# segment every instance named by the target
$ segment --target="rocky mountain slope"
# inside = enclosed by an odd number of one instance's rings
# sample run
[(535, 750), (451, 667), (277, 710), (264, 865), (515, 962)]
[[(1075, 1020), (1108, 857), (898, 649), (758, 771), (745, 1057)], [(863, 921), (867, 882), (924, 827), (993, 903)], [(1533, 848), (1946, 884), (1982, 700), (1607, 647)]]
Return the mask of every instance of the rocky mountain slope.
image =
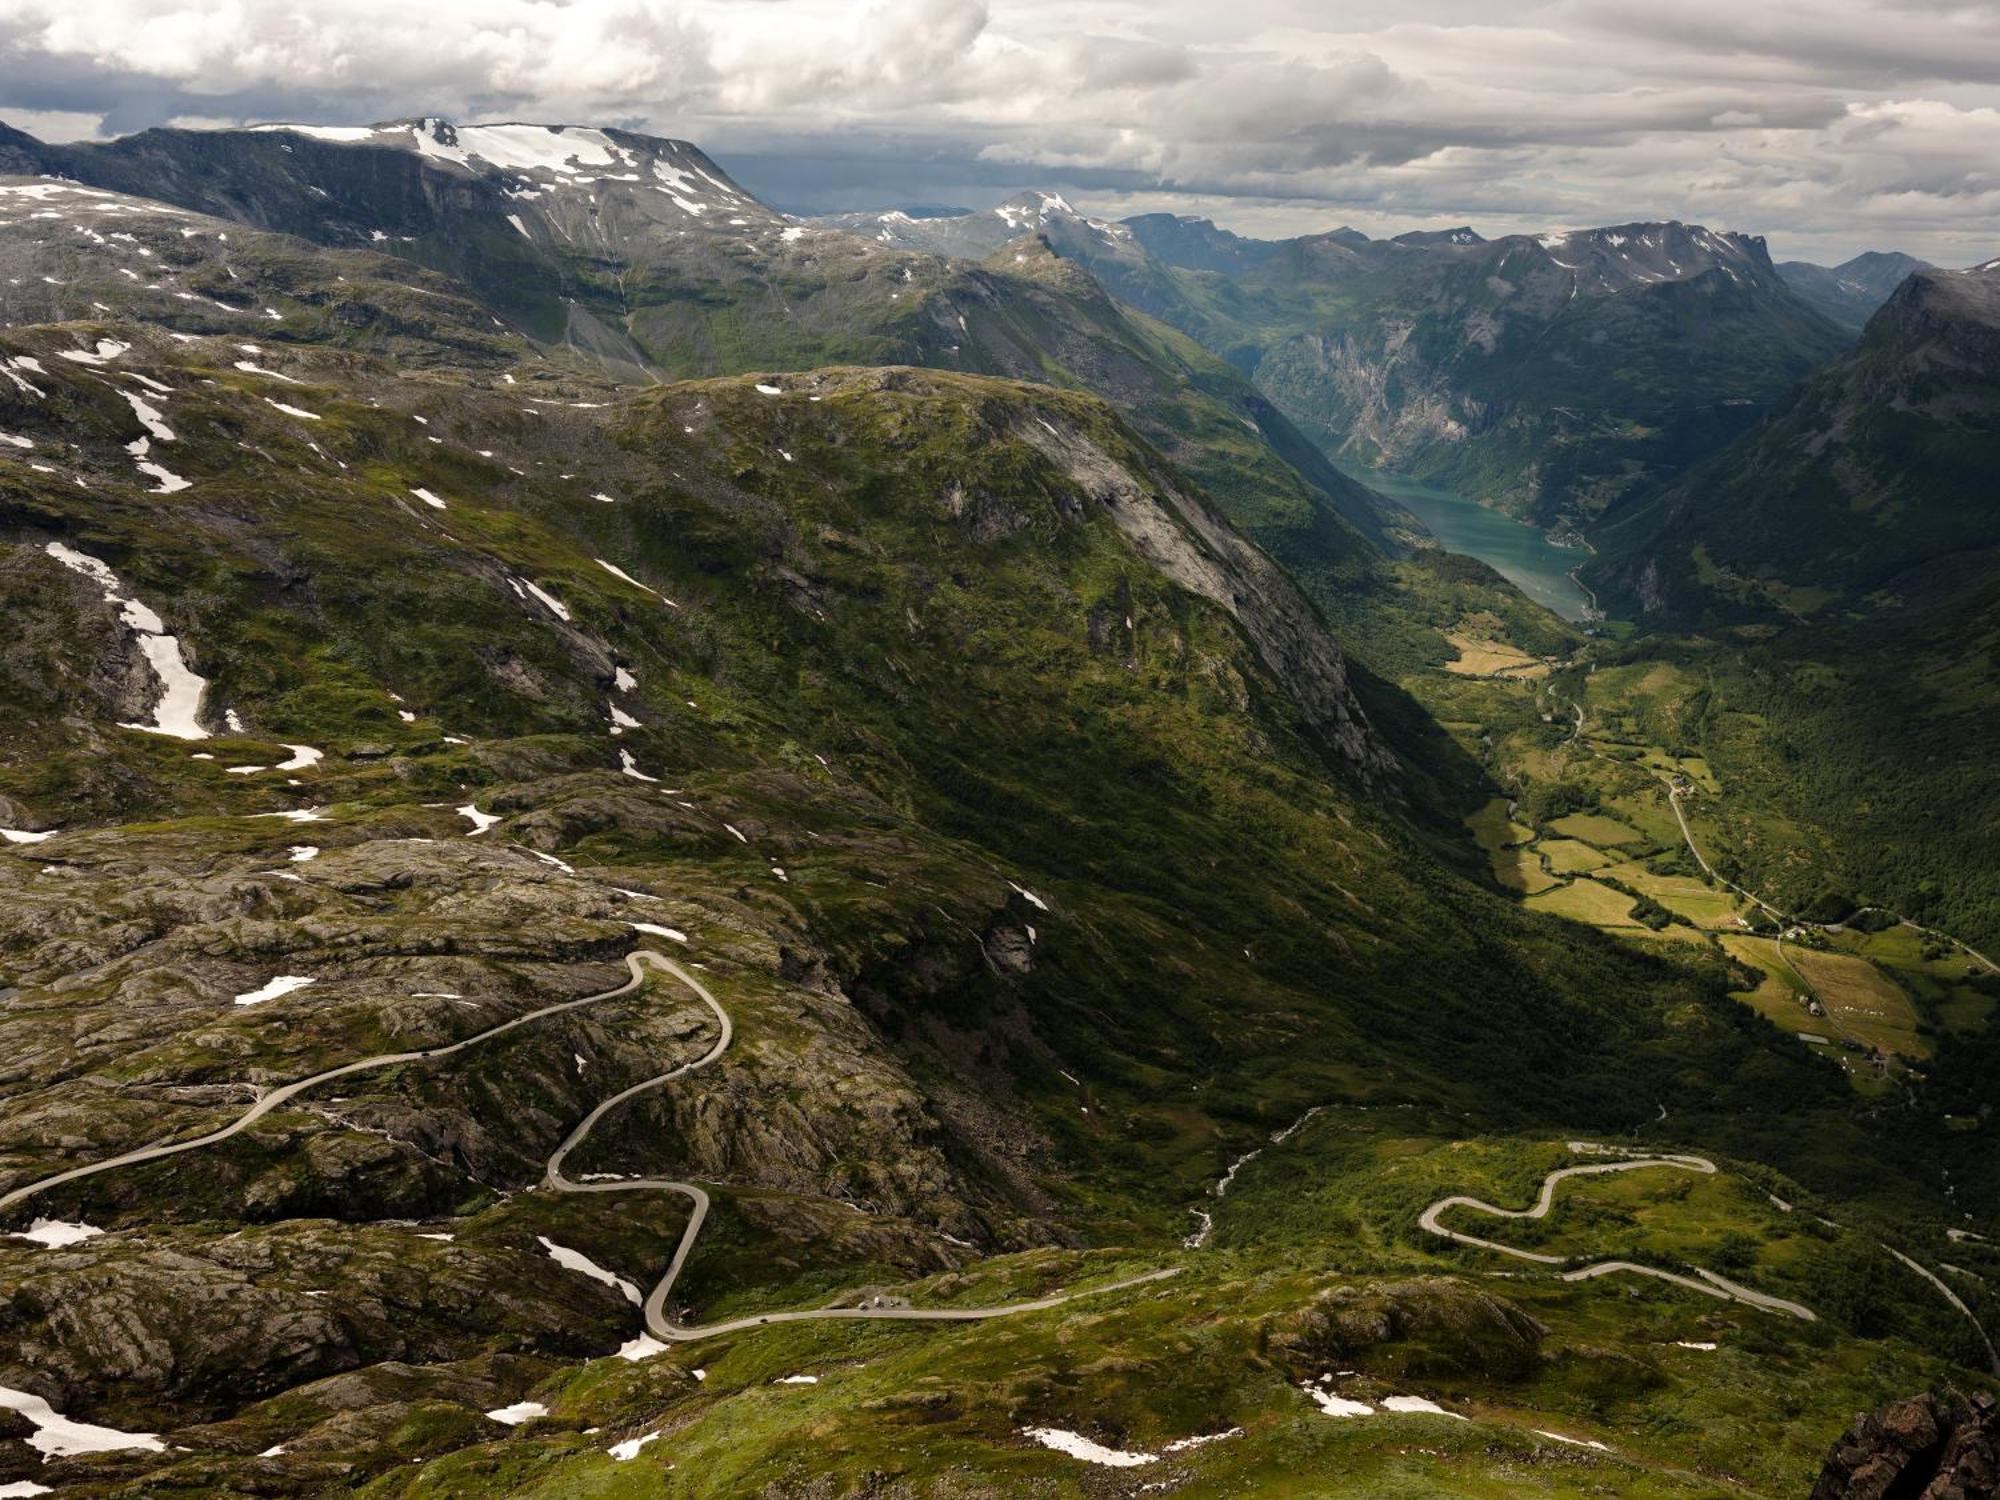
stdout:
[(1867, 251), (1831, 268), (1800, 261), (1778, 262), (1777, 271), (1800, 297), (1838, 325), (1860, 332), (1874, 313), (1911, 273), (1933, 268), (1928, 263), (1903, 253)]
[[(1436, 1494), (1532, 1471), (1550, 1492), (1794, 1491), (1851, 1411), (1978, 1357), (1960, 1320), (1915, 1278), (1882, 1278), (1875, 1232), (1805, 1232), (1788, 1205), (1931, 1231), (1946, 1211), (1926, 1186), (1852, 1172), (1878, 1145), (1835, 1072), (1746, 1018), (1719, 975), (1524, 910), (1480, 878), (1431, 779), (1458, 752), (1442, 727), (1373, 690), (1309, 598), (1141, 424), (1164, 335), (1129, 321), (1131, 373), (1055, 310), (1117, 308), (1034, 242), (936, 273), (1007, 299), (991, 325), (1047, 371), (1091, 367), (1109, 393), (906, 364), (768, 369), (656, 382), (549, 335), (526, 280), (512, 315), (472, 249), (405, 253), (71, 180), (0, 180), (0, 583), (12, 643), (0, 668), (0, 1329), (0, 1482), (82, 1495), (1087, 1493), (1110, 1481), (1364, 1483)], [(1650, 1130), (1721, 1155), (1715, 1215), (1771, 1254), (1705, 1230), (1633, 1253), (1763, 1281), (1820, 1309), (1808, 1320), (1661, 1280), (1511, 1276), (1417, 1226), (1424, 1204), (1467, 1186), (1508, 1202), (1561, 1161)], [(289, 130), (154, 143), (205, 194), (259, 172), (380, 170), (423, 199), (538, 192), (519, 275), (573, 282), (535, 233), (652, 187), (698, 162), (605, 131), (602, 162), (435, 127), (323, 144)], [(990, 1322), (756, 1321), (672, 1348), (639, 1304), (681, 1250), (671, 1327), (805, 1313), (1028, 1309)], [(661, 974), (619, 987), (635, 946), (664, 952), (717, 998)], [(635, 268), (672, 220), (709, 201), (632, 211)], [(679, 253), (652, 263), (656, 296), (708, 285)], [(551, 1153), (612, 1100), (567, 1167), (584, 1192), (557, 1190)], [(1782, 1431), (1747, 1416), (1744, 1390), (1798, 1403)], [(52, 1181), (155, 1143), (191, 1147)]]

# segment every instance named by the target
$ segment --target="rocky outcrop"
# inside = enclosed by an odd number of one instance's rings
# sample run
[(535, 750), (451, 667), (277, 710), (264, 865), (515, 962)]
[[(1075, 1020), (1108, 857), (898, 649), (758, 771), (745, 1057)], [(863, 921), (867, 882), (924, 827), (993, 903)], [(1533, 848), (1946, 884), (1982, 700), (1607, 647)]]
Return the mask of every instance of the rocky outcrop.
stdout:
[(1543, 1363), (1539, 1345), (1549, 1330), (1509, 1301), (1447, 1277), (1361, 1286), (1341, 1285), (1326, 1291), (1303, 1309), (1275, 1322), (1269, 1333), (1271, 1347), (1305, 1379), (1335, 1363), (1352, 1363), (1382, 1377), (1476, 1376), (1509, 1381), (1527, 1378)]
[(1942, 1394), (1926, 1393), (1893, 1403), (1876, 1412), (1859, 1415), (1830, 1449), (1810, 1500), (1986, 1500), (2000, 1493), (2000, 1401), (1984, 1392), (1969, 1397), (1954, 1390)]

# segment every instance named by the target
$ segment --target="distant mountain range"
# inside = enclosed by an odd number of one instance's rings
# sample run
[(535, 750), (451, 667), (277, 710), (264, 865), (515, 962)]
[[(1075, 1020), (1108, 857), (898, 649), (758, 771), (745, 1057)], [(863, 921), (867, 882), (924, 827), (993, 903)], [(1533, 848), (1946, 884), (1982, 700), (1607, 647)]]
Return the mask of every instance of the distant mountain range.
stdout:
[(1012, 235), (1036, 233), (1119, 295), (1223, 354), (1322, 445), (1355, 467), (1381, 466), (1454, 488), (1543, 525), (1578, 529), (1742, 430), (1792, 382), (1843, 346), (1841, 328), (1800, 296), (1772, 264), (1762, 239), (1676, 223), (1641, 223), (1488, 241), (1468, 226), (1415, 231), (1380, 241), (1348, 228), (1281, 241), (1253, 241), (1196, 218), (1152, 213), (1114, 224), (1079, 214), (1057, 194), (1031, 192), (985, 212), (936, 221), (848, 214), (837, 222), (883, 241), (988, 251)]
[(1858, 332), (1875, 312), (1913, 272), (1930, 269), (1930, 264), (1903, 253), (1869, 251), (1831, 268), (1800, 261), (1779, 262), (1777, 270), (1799, 295), (1835, 323)]
[(1867, 324), (1859, 344), (1814, 374), (1742, 439), (1695, 467), (1686, 478), (1599, 531), (1605, 557), (1592, 572), (1622, 584), (1642, 610), (1687, 614), (1731, 595), (1744, 603), (1797, 612), (1796, 593), (1855, 608), (1871, 597), (1935, 597), (1940, 582), (1928, 573), (1962, 574), (1968, 562), (2000, 544), (2000, 501), (1993, 477), (2000, 460), (2000, 262), (1966, 271), (1920, 270), (1903, 278)]

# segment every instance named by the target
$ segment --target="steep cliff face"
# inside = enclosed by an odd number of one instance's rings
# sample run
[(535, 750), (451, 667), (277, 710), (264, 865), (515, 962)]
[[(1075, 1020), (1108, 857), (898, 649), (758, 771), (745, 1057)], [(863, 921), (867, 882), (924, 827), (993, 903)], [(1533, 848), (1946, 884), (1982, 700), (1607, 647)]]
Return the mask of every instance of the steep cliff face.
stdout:
[(1041, 421), (1017, 429), (1019, 436), (1044, 453), (1097, 504), (1101, 504), (1136, 551), (1173, 582), (1225, 609), (1244, 631), (1267, 669), (1287, 687), (1308, 721), (1352, 767), (1372, 779), (1394, 772), (1395, 756), (1371, 730), (1350, 689), (1345, 655), (1299, 590), (1270, 559), (1233, 531), (1214, 510), (1160, 473), (1136, 475), (1083, 434)]

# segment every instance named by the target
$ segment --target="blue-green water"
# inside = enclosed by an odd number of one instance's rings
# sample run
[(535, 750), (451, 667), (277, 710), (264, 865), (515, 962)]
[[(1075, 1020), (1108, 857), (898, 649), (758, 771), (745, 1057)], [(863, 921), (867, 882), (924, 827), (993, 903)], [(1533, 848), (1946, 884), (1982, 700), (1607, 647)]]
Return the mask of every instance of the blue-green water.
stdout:
[(1478, 558), (1490, 565), (1532, 598), (1570, 621), (1585, 619), (1590, 606), (1589, 597), (1567, 574), (1590, 556), (1586, 549), (1555, 546), (1541, 530), (1464, 497), (1408, 479), (1372, 470), (1347, 470), (1354, 479), (1402, 504), (1419, 518), (1446, 549)]

